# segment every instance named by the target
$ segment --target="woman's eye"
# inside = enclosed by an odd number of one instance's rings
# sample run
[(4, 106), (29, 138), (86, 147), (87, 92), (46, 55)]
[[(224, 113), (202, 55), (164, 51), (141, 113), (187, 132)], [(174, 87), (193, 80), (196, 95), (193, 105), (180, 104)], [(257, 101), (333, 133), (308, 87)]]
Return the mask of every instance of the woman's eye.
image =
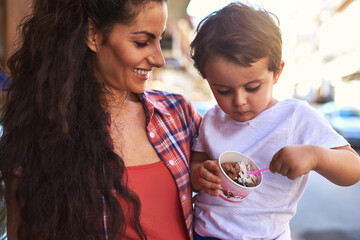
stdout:
[(253, 92), (257, 91), (260, 87), (260, 84), (259, 86), (252, 88), (247, 87), (249, 88), (245, 88), (246, 91), (249, 92)]
[(139, 47), (145, 47), (149, 44), (146, 42), (135, 42), (135, 44)]

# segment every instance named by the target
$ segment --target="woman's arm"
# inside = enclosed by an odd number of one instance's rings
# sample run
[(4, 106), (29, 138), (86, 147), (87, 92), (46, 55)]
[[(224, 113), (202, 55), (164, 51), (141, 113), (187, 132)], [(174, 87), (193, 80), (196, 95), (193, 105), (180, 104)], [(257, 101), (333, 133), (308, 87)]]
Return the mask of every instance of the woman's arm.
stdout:
[(16, 240), (18, 239), (17, 234), (18, 227), (20, 222), (20, 215), (19, 208), (15, 195), (18, 185), (19, 180), (20, 179), (15, 176), (13, 176), (8, 179), (5, 180), (6, 194), (7, 217), (7, 239), (10, 240)]

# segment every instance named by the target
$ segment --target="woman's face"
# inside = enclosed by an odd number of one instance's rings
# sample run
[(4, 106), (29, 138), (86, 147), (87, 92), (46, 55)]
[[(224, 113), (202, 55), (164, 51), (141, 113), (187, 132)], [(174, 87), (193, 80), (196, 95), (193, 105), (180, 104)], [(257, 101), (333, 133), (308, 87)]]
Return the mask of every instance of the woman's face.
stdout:
[(127, 91), (135, 93), (142, 93), (146, 88), (146, 84), (154, 67), (160, 68), (164, 66), (165, 62), (160, 45), (161, 40), (166, 28), (167, 14), (167, 3), (149, 2), (143, 8), (131, 24), (118, 24), (114, 26), (105, 43), (102, 42), (102, 34), (98, 31), (89, 22), (89, 30), (88, 45), (90, 49), (96, 53), (97, 65), (101, 80), (105, 82), (112, 90), (119, 91)]

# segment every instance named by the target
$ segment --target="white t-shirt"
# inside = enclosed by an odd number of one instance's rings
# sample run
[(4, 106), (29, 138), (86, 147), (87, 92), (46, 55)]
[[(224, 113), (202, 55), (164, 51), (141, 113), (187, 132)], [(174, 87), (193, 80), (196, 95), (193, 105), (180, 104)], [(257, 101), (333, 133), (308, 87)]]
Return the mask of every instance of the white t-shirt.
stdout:
[[(268, 167), (274, 154), (284, 146), (296, 144), (307, 144), (318, 145), (329, 148), (338, 147), (348, 145), (347, 141), (333, 130), (327, 121), (320, 116), (316, 111), (305, 102), (295, 99), (289, 99), (279, 102), (272, 107), (266, 110), (250, 121), (244, 122), (238, 122), (229, 117), (216, 105), (205, 114), (200, 129), (199, 135), (193, 147), (193, 151), (206, 152), (211, 159), (217, 159), (223, 151), (237, 151), (251, 157), (261, 169)], [(194, 199), (195, 207), (195, 231), (200, 235), (234, 240), (267, 239), (290, 240), (290, 232), (289, 223), (296, 211), (297, 204), (305, 189), (308, 179), (308, 175), (301, 176), (295, 180), (291, 180), (279, 174), (274, 174), (269, 171), (264, 171), (262, 185), (257, 188), (240, 203), (232, 203), (224, 200), (219, 197), (213, 197), (202, 191), (197, 194)]]

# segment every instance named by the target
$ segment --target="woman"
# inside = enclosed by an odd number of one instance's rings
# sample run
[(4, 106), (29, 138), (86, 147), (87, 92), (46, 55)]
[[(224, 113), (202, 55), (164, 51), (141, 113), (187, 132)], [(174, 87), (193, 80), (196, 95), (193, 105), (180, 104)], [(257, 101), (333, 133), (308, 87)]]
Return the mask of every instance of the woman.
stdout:
[(34, 12), (22, 26), (22, 43), (19, 49), (9, 60), (8, 64), (13, 80), (1, 119), (4, 131), (1, 141), (0, 166), (6, 189), (8, 239), (166, 239), (192, 239), (191, 192), (189, 178), (189, 160), (190, 146), (195, 135), (201, 118), (189, 102), (179, 95), (162, 92), (146, 90), (146, 83), (152, 70), (165, 64), (159, 43), (165, 30), (167, 15), (166, 0), (37, 0), (34, 4)]

